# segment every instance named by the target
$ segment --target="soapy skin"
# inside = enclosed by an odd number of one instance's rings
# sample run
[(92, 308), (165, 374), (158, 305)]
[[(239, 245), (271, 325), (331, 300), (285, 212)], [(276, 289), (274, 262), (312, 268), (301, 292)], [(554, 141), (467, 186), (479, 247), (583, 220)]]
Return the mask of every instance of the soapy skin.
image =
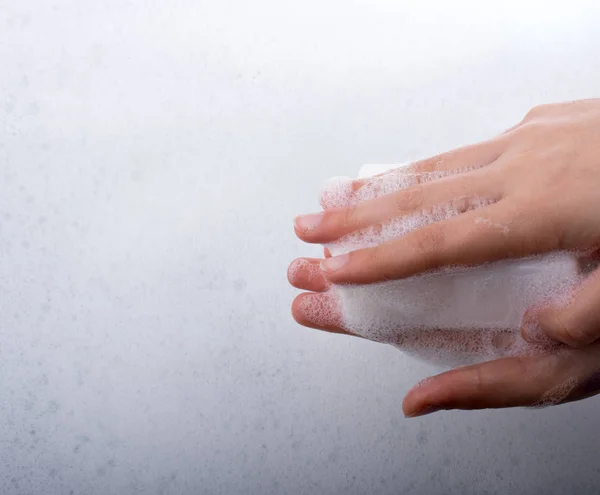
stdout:
[[(449, 152), (411, 165), (406, 171), (413, 174), (439, 174), (433, 180), (419, 181), (407, 188), (348, 206), (329, 205), (325, 212), (297, 217), (295, 224), (296, 234), (305, 242), (329, 244), (363, 229), (379, 229), (394, 218), (421, 212), (445, 204), (453, 204), (460, 213), (425, 225), (392, 240), (320, 260), (306, 260), (312, 266), (320, 265), (321, 273), (308, 278), (300, 268), (289, 278), (293, 286), (312, 292), (298, 296), (293, 305), (293, 315), (300, 324), (331, 331), (348, 332), (340, 325), (344, 318), (326, 290), (332, 284), (366, 284), (388, 280), (398, 280), (448, 266), (473, 266), (504, 259), (526, 257), (567, 250), (593, 259), (600, 246), (600, 99), (535, 107), (520, 123), (496, 138)], [(546, 349), (533, 355), (512, 356), (452, 370), (427, 380), (411, 390), (403, 402), (406, 416), (416, 416), (444, 409), (476, 409), (492, 407), (537, 406), (561, 403), (585, 398), (600, 392), (600, 272), (594, 270), (565, 301), (541, 308), (532, 307), (524, 316), (521, 328), (524, 339)], [(377, 179), (361, 179), (351, 183), (350, 189), (359, 191)], [(472, 200), (483, 197), (488, 204), (473, 207)], [(456, 335), (451, 329), (439, 331), (452, 341)], [(323, 309), (315, 316), (310, 310), (320, 303)], [(474, 332), (473, 341), (482, 337)], [(436, 341), (444, 346), (437, 333)]]

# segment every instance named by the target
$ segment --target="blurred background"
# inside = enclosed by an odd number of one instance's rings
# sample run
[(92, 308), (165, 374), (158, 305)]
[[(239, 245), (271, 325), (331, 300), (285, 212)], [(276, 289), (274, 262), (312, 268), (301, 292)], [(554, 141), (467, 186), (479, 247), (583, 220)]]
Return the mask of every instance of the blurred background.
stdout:
[(600, 96), (600, 4), (596, 1), (326, 1), (0, 0), (0, 493), (5, 494), (529, 494), (596, 493), (600, 482), (598, 398), (550, 409), (444, 413), (406, 421), (401, 412), (401, 398), (414, 383), (435, 370), (385, 346), (298, 327), (288, 310), (296, 292), (286, 282), (287, 263), (299, 255), (320, 255), (318, 247), (302, 245), (293, 235), (292, 217), (317, 209), (316, 190), (331, 175), (355, 175), (362, 164), (405, 162), (490, 137), (517, 123), (534, 104)]

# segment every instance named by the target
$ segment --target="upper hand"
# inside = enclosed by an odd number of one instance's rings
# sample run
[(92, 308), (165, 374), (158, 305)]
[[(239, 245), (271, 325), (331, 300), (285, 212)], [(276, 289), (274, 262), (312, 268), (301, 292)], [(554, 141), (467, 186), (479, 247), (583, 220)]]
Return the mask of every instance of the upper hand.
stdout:
[[(558, 250), (573, 250), (593, 254), (600, 246), (600, 100), (582, 101), (536, 107), (517, 125), (496, 138), (439, 155), (412, 165), (409, 172), (421, 172), (470, 170), (415, 186), (346, 208), (333, 208), (317, 215), (297, 217), (295, 226), (297, 235), (308, 243), (328, 243), (354, 231), (383, 223), (396, 216), (407, 215), (460, 200), (468, 206), (470, 199), (483, 198), (488, 205), (472, 209), (444, 221), (433, 223), (389, 242), (325, 260), (320, 266), (329, 283), (367, 283), (401, 278), (450, 265), (474, 265), (506, 258), (522, 257)], [(571, 303), (563, 307), (550, 307), (536, 314), (523, 329), (524, 338), (533, 340), (539, 337), (539, 328), (554, 339), (574, 347), (586, 345), (600, 338), (600, 271), (588, 278)], [(360, 180), (354, 188), (362, 187)]]

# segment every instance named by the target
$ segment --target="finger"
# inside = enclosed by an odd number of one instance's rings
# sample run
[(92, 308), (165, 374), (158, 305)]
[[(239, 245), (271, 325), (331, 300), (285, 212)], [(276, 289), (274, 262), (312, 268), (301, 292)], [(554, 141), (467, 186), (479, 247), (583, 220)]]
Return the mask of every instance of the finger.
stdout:
[(427, 162), (434, 159), (429, 159), (422, 162), (415, 162), (411, 164), (405, 164), (397, 166), (390, 166), (388, 171), (368, 177), (364, 177), (353, 180), (351, 185), (348, 203), (356, 203), (362, 200), (379, 196), (415, 185), (436, 180), (463, 172), (471, 171), (475, 168), (481, 167), (467, 167), (445, 170), (434, 170), (420, 171), (416, 170), (419, 163)]
[(544, 222), (535, 221), (531, 214), (506, 199), (492, 205), (470, 211), (443, 221), (432, 223), (391, 241), (324, 260), (320, 264), (325, 276), (331, 283), (358, 283), (363, 284), (402, 278), (447, 266), (471, 266), (506, 258), (524, 257), (557, 249), (559, 241), (545, 222), (551, 222), (549, 215), (542, 215)]
[(298, 295), (292, 305), (292, 314), (295, 320), (301, 325), (308, 327), (335, 333), (353, 335), (342, 328), (342, 317), (340, 305), (336, 297), (328, 292), (323, 293), (306, 293)]
[(541, 310), (538, 314), (538, 325), (550, 338), (573, 347), (582, 347), (600, 339), (600, 269), (596, 269), (581, 285), (568, 304), (561, 306), (556, 306)]
[(315, 214), (296, 217), (295, 228), (297, 234), (303, 241), (313, 243), (325, 243), (334, 241), (354, 231), (364, 229), (372, 225), (380, 225), (395, 218), (409, 215), (428, 210), (442, 205), (450, 210), (460, 213), (481, 204), (482, 198), (487, 204), (502, 199), (503, 185), (498, 173), (488, 174), (475, 172), (458, 176), (447, 177), (430, 183), (417, 185), (371, 200), (343, 208), (334, 208)]
[[(372, 177), (352, 180), (346, 177), (338, 177), (330, 179), (320, 194), (320, 203), (324, 209), (347, 206), (360, 200), (362, 186), (369, 186), (377, 183), (386, 185), (385, 190), (391, 187), (404, 188), (415, 183), (420, 183), (419, 179), (428, 180), (435, 179), (448, 174), (453, 174), (483, 167), (491, 164), (501, 157), (507, 146), (506, 137), (500, 136), (494, 139), (463, 147), (406, 165), (393, 168), (383, 173)], [(432, 177), (427, 177), (428, 173)], [(373, 191), (368, 192), (372, 195)]]
[(456, 369), (427, 379), (409, 391), (403, 402), (403, 410), (408, 417), (418, 416), (442, 410), (455, 409), (466, 410), (540, 405), (565, 401), (568, 397), (574, 398), (573, 392), (585, 379), (597, 369), (597, 364), (590, 360), (577, 360), (572, 354), (556, 352), (529, 357), (511, 357)]
[(466, 169), (480, 168), (491, 164), (499, 158), (507, 147), (507, 140), (500, 135), (499, 137), (486, 141), (466, 146), (460, 147), (451, 151), (443, 153), (427, 159), (415, 162), (405, 168), (406, 172), (416, 173), (446, 171), (458, 171)]
[[(516, 336), (513, 331), (500, 331), (496, 332), (482, 331), (470, 331), (446, 329), (415, 329), (399, 328), (395, 334), (384, 340), (408, 353), (419, 356), (423, 359), (434, 359), (440, 353), (446, 353), (450, 348), (453, 355), (468, 356), (482, 356), (482, 350), (488, 358), (492, 355), (502, 355), (515, 344)], [(341, 306), (335, 296), (328, 294), (315, 294), (309, 293), (300, 295), (294, 302), (292, 308), (293, 315), (297, 322), (305, 326), (337, 333), (355, 334), (343, 328)]]
[(411, 186), (428, 182), (455, 174), (451, 171), (446, 171), (415, 173), (409, 171), (407, 165), (369, 178), (355, 179), (352, 183), (352, 190), (347, 204), (356, 204), (367, 199), (371, 199), (395, 192), (401, 189), (405, 189)]
[(385, 178), (390, 175), (397, 174), (418, 174), (444, 172), (454, 173), (475, 168), (480, 168), (493, 163), (500, 158), (507, 147), (506, 139), (501, 136), (493, 139), (465, 146), (405, 165), (397, 166), (390, 165), (388, 170), (382, 173), (362, 179), (357, 179), (353, 185), (355, 191), (372, 180)]
[(320, 268), (320, 259), (310, 258), (298, 258), (291, 263), (288, 269), (287, 276), (291, 285), (299, 289), (315, 292), (322, 292), (328, 289), (330, 286), (329, 282), (325, 279)]
[(427, 379), (409, 391), (403, 402), (403, 410), (406, 416), (411, 417), (418, 416), (444, 409), (478, 409), (490, 407), (509, 407), (513, 405), (524, 405), (537, 399), (530, 383), (522, 379), (528, 372), (529, 358), (506, 358), (456, 369)]

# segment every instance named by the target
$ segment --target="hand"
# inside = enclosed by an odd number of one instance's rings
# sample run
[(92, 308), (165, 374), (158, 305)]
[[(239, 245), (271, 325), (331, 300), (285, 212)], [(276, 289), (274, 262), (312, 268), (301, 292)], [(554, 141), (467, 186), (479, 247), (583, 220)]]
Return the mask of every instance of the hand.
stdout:
[[(527, 356), (505, 358), (452, 370), (424, 380), (409, 392), (403, 402), (403, 411), (409, 418), (449, 409), (475, 409), (526, 406), (547, 406), (581, 399), (600, 393), (600, 343), (591, 345), (583, 349), (575, 349), (546, 343), (546, 347), (540, 347), (537, 352)], [(318, 259), (300, 259), (291, 264), (288, 275), (291, 283), (296, 287), (310, 292), (302, 294), (295, 299), (292, 310), (295, 318), (302, 325), (335, 333), (350, 334), (342, 326), (342, 319), (335, 299), (328, 295), (329, 284), (321, 272)], [(464, 339), (465, 332), (440, 331), (436, 330), (434, 338), (426, 332), (411, 334), (404, 331), (405, 340), (397, 344), (406, 349), (419, 349), (430, 346), (433, 341), (442, 348), (447, 345), (456, 348), (458, 342), (467, 354), (481, 348), (478, 341), (484, 334), (469, 333), (469, 340)], [(513, 343), (514, 334), (505, 334), (506, 338), (494, 343), (500, 351)]]
[[(465, 212), (444, 221), (434, 223), (387, 243), (328, 259), (320, 264), (326, 280), (332, 283), (368, 283), (405, 277), (449, 265), (474, 265), (506, 258), (522, 257), (558, 250), (576, 250), (590, 255), (600, 248), (600, 99), (535, 107), (521, 123), (494, 139), (446, 153), (412, 165), (411, 172), (458, 171), (468, 167), (469, 171), (454, 174), (346, 208), (331, 208), (321, 214), (301, 216), (296, 219), (296, 233), (304, 242), (328, 243), (354, 231), (383, 223), (396, 216), (405, 215), (461, 200), (484, 198), (488, 204)], [(600, 337), (600, 271), (590, 275), (571, 303), (563, 307), (551, 307), (541, 311), (523, 327), (524, 338), (534, 341), (540, 338), (540, 328), (553, 339), (574, 347), (587, 345)], [(361, 188), (365, 181), (357, 181), (353, 187)]]
[[(307, 242), (328, 243), (356, 230), (379, 225), (396, 216), (409, 214), (459, 199), (486, 198), (489, 205), (464, 211), (461, 215), (425, 227), (390, 242), (328, 260), (301, 259), (290, 273), (290, 281), (297, 287), (314, 292), (298, 296), (293, 305), (293, 315), (302, 325), (348, 334), (341, 326), (341, 317), (325, 291), (330, 283), (366, 283), (406, 277), (425, 271), (451, 265), (473, 265), (505, 258), (527, 256), (557, 250), (574, 250), (593, 258), (600, 245), (600, 154), (600, 99), (534, 108), (518, 125), (495, 139), (456, 150), (412, 165), (408, 171), (414, 173), (440, 171), (452, 175), (347, 208), (332, 208), (321, 214), (297, 217), (296, 234)], [(568, 305), (530, 312), (524, 319), (522, 331), (524, 338), (534, 343), (549, 342), (545, 335), (577, 349), (554, 345), (535, 355), (506, 358), (450, 371), (426, 380), (410, 391), (404, 400), (403, 409), (408, 416), (416, 416), (442, 409), (470, 409), (553, 404), (581, 399), (600, 392), (600, 342), (589, 345), (600, 337), (600, 272), (595, 271), (582, 285)], [(358, 180), (352, 187), (359, 190), (368, 181)], [(456, 333), (444, 332), (449, 339), (456, 339)], [(317, 305), (323, 311), (305, 311)]]

